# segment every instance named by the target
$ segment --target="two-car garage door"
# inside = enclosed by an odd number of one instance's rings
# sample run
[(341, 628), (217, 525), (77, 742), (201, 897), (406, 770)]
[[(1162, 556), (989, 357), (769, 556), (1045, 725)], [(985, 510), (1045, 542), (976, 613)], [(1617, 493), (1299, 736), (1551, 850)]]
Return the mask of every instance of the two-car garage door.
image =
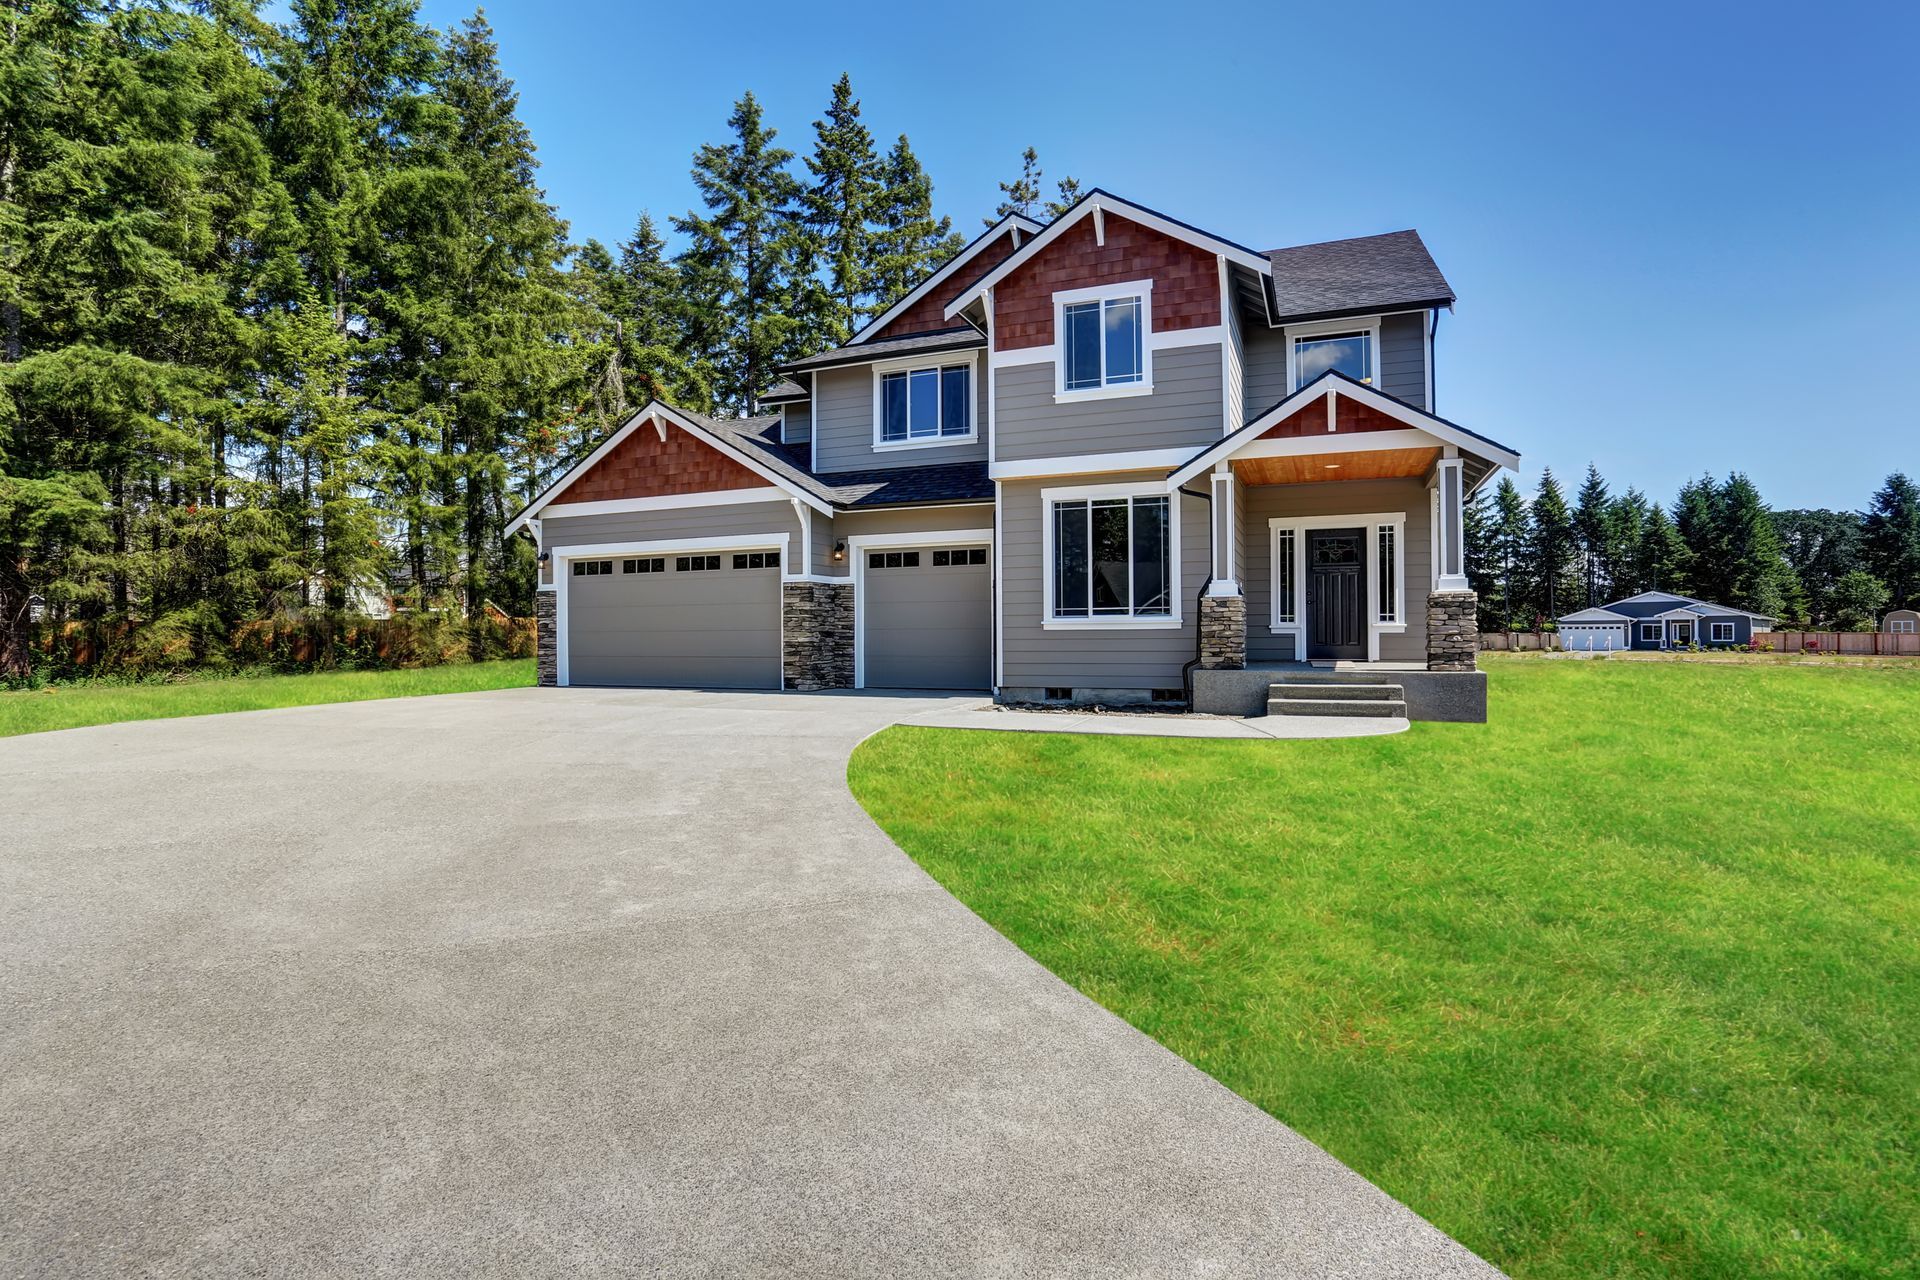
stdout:
[(569, 561), (567, 567), (567, 642), (570, 684), (714, 688), (777, 689), (781, 685), (779, 552), (767, 551), (645, 555)]

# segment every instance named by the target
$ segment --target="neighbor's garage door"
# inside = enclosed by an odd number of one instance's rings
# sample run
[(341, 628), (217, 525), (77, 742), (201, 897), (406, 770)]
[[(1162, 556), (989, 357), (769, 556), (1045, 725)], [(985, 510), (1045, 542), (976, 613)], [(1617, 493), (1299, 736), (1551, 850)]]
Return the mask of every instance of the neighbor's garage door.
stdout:
[(1579, 652), (1595, 651), (1599, 652), (1618, 651), (1628, 648), (1627, 623), (1611, 624), (1561, 624), (1559, 631), (1562, 651)]
[(985, 689), (991, 683), (991, 590), (986, 546), (951, 545), (867, 553), (862, 591), (864, 684), (876, 688)]
[(780, 687), (779, 559), (775, 550), (625, 557), (569, 562), (567, 587), (569, 684), (773, 689)]

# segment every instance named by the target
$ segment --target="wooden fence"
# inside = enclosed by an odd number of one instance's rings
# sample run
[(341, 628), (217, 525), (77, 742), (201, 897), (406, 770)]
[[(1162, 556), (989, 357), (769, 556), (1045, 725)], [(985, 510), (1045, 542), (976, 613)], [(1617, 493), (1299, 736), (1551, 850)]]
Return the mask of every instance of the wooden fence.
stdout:
[(1774, 652), (1801, 653), (1831, 653), (1868, 656), (1901, 656), (1920, 657), (1920, 634), (1898, 634), (1882, 632), (1780, 631), (1755, 633), (1754, 648), (1766, 647)]
[(1480, 633), (1479, 646), (1481, 650), (1502, 651), (1558, 651), (1561, 647), (1557, 632), (1509, 632), (1505, 633)]

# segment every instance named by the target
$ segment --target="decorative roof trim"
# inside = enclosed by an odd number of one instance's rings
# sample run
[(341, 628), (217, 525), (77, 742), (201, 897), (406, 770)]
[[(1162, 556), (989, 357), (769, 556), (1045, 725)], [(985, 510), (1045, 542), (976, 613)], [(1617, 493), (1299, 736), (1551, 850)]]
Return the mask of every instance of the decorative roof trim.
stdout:
[[(1009, 214), (958, 252), (954, 257), (898, 301), (848, 339), (846, 346), (859, 346), (923, 297), (1008, 231), (1023, 231), (1030, 237), (1039, 235), (1044, 229), (1041, 224), (1018, 214)], [(1016, 234), (1015, 252), (1020, 248)]]
[(1265, 255), (1095, 188), (1028, 242), (948, 304), (944, 314), (950, 319), (1055, 241), (1064, 231), (1089, 215), (1111, 213), (1211, 252), (1264, 277), (1271, 275), (1271, 264)]
[(1519, 455), (1504, 446), (1368, 386), (1331, 369), (1259, 415), (1237, 431), (1199, 452), (1171, 476), (1173, 486), (1183, 485), (1216, 463), (1234, 455), (1240, 448), (1316, 400), (1337, 392), (1444, 442), (1460, 447), (1508, 469), (1519, 470)]
[(601, 460), (640, 427), (650, 422), (663, 422), (681, 428), (731, 459), (745, 466), (787, 494), (828, 516), (833, 514), (832, 504), (802, 488), (677, 410), (656, 399), (639, 410), (582, 460), (571, 467), (521, 510), (506, 527), (503, 537), (511, 537), (530, 520), (536, 518), (568, 485)]

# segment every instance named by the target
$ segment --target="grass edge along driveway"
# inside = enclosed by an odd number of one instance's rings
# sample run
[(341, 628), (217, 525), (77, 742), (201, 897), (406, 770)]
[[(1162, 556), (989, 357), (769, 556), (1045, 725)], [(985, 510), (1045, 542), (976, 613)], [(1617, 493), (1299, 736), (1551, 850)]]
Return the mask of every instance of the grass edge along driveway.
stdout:
[(302, 674), (199, 679), (168, 683), (58, 685), (36, 690), (0, 692), (0, 737), (128, 721), (531, 686), (534, 682), (534, 662), (529, 658), (466, 664), (450, 664), (416, 669), (318, 672)]
[(1517, 1278), (1884, 1276), (1907, 1273), (1920, 1239), (1919, 1059), (1911, 1038), (1920, 1017), (1920, 670), (1492, 660), (1490, 726), (1416, 725), (1403, 736), (1322, 742), (1209, 742), (894, 728), (864, 744), (849, 767), (853, 791), (885, 830), (946, 887), (1056, 974), (1312, 1139)]

